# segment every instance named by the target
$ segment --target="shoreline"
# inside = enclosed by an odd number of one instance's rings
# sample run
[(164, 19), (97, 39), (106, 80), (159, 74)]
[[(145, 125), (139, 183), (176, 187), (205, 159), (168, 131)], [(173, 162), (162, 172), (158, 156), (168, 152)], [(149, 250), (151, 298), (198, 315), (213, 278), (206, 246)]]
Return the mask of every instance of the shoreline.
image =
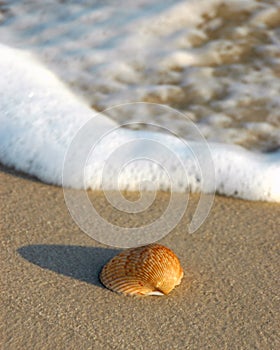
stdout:
[[(120, 250), (100, 244), (82, 232), (69, 215), (61, 188), (45, 184), (1, 166), (0, 171), (1, 219), (1, 289), (2, 293), (1, 320), (1, 337), (5, 349), (31, 348), (36, 349), (86, 348), (119, 349), (161, 348), (188, 349), (256, 348), (270, 349), (279, 347), (279, 314), (278, 310), (279, 276), (279, 239), (280, 205), (276, 203), (254, 202), (224, 197), (216, 195), (210, 215), (195, 234), (187, 234), (186, 227), (191, 215), (188, 211), (176, 228), (159, 242), (171, 248), (179, 257), (185, 273), (182, 283), (166, 297), (155, 297), (137, 298), (121, 296), (104, 288), (99, 281), (98, 276), (102, 266)], [(93, 191), (95, 207), (118, 224), (135, 224), (138, 220), (125, 217), (119, 212), (110, 211), (103, 196)], [(148, 217), (166, 206), (167, 196), (159, 192), (155, 207), (146, 213)], [(191, 195), (190, 206), (195, 202), (195, 196)], [(184, 195), (178, 195), (178, 201), (184, 199)]]

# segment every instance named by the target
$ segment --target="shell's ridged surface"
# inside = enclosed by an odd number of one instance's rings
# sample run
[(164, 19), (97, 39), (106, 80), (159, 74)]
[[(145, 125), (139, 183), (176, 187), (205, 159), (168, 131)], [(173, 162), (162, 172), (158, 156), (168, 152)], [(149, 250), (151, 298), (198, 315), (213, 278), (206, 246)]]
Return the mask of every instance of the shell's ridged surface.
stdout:
[(180, 284), (183, 275), (183, 271), (178, 258), (169, 248), (158, 244), (151, 244), (146, 246), (129, 249), (120, 253), (108, 262), (103, 268), (100, 274), (100, 280), (107, 288), (120, 293), (134, 295), (159, 295), (168, 294), (176, 285)]

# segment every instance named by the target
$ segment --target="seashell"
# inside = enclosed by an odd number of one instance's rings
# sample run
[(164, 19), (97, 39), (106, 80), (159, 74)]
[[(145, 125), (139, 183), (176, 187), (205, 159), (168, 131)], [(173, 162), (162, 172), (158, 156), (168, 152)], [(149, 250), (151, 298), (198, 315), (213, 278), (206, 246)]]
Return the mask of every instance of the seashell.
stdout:
[(179, 285), (183, 276), (183, 270), (177, 257), (169, 248), (158, 244), (150, 244), (150, 245), (129, 249), (122, 252), (110, 260), (103, 268), (100, 274), (100, 279), (103, 285), (109, 289), (116, 292), (122, 293), (126, 295), (167, 295), (175, 286)]

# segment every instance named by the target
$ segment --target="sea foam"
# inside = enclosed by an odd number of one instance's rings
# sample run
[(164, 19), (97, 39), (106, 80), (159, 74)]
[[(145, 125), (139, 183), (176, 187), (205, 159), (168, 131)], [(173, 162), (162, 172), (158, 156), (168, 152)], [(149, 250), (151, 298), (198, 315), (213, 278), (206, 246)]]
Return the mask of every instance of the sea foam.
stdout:
[[(269, 151), (279, 148), (280, 142), (279, 96), (280, 88), (279, 70), (280, 62), (280, 50), (279, 29), (280, 23), (279, 8), (276, 1), (256, 0), (166, 0), (128, 0), (119, 2), (109, 1), (91, 1), (85, 0), (65, 2), (58, 0), (50, 0), (46, 2), (10, 0), (0, 6), (0, 41), (10, 46), (30, 50), (60, 78), (75, 94), (83, 97), (89, 105), (100, 111), (124, 102), (143, 101), (168, 105), (190, 116), (208, 141), (240, 145), (250, 150)], [(131, 122), (146, 116), (146, 122), (158, 121), (158, 110), (147, 109), (145, 115), (134, 107), (118, 113), (113, 113), (109, 116), (120, 124), (125, 120)], [(174, 110), (165, 110), (165, 125), (186, 139), (190, 139), (189, 130), (183, 125)]]
[(0, 108), (0, 161), (4, 164), (33, 175), (47, 183), (77, 188), (125, 190), (170, 190), (178, 192), (201, 191), (209, 193), (215, 191), (221, 194), (249, 199), (280, 202), (280, 152), (266, 154), (254, 153), (239, 146), (183, 140), (174, 136), (155, 132), (134, 131), (121, 128), (104, 114), (95, 112), (82, 100), (69, 91), (59, 79), (29, 54), (0, 44), (0, 65), (1, 69), (0, 82), (1, 93)]

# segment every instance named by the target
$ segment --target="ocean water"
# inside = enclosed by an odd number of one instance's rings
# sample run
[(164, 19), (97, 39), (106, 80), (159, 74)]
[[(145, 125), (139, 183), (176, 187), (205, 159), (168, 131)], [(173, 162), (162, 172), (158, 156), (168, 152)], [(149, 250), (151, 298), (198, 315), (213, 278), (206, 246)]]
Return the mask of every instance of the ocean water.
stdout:
[(1, 74), (0, 79), (1, 95), (0, 162), (36, 176), (45, 182), (77, 188), (137, 190), (142, 189), (173, 190), (179, 192), (193, 191), (212, 192), (254, 200), (280, 201), (280, 9), (278, 1), (259, 1), (247, 0), (175, 1), (143, 0), (120, 2), (116, 5), (113, 1), (49, 1), (42, 3), (35, 1), (10, 1), (0, 2), (0, 60)]

